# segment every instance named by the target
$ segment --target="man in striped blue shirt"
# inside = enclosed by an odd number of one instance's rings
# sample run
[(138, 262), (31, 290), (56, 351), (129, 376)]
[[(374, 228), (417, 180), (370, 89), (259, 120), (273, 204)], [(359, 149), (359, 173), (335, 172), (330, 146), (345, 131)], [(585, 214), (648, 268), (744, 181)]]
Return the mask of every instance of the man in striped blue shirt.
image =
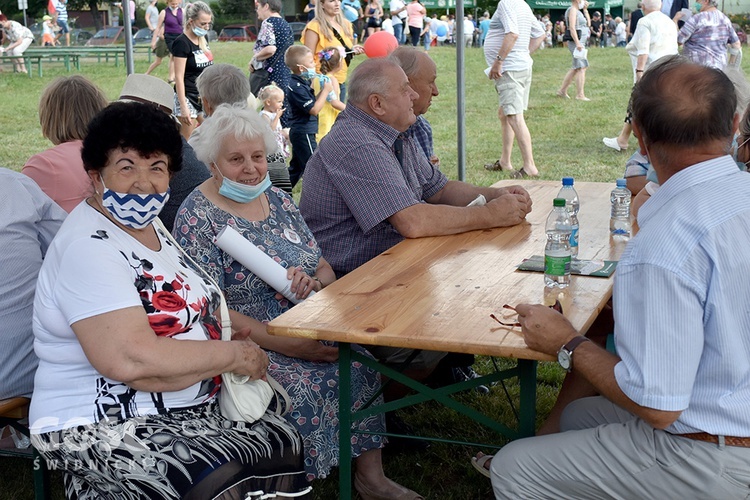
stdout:
[(491, 463), (492, 484), (497, 498), (747, 498), (750, 494), (750, 260), (744, 256), (750, 246), (750, 175), (739, 171), (727, 152), (738, 121), (733, 85), (721, 71), (696, 65), (671, 55), (647, 71), (632, 93), (633, 125), (642, 152), (649, 157), (662, 187), (637, 213), (640, 230), (624, 251), (616, 274), (614, 292), (615, 338), (618, 355), (613, 355), (582, 338), (562, 316), (542, 305), (519, 305), (517, 309), (527, 344), (538, 351), (557, 355), (561, 365), (589, 383), (601, 396), (579, 399), (566, 407), (560, 422), (561, 433), (519, 440), (503, 448)]
[(64, 33), (65, 36), (66, 46), (70, 46), (70, 31), (69, 27), (67, 23), (68, 19), (67, 6), (67, 0), (55, 0), (54, 5), (56, 12), (56, 21), (57, 25), (61, 28), (60, 33), (58, 36), (58, 40)]

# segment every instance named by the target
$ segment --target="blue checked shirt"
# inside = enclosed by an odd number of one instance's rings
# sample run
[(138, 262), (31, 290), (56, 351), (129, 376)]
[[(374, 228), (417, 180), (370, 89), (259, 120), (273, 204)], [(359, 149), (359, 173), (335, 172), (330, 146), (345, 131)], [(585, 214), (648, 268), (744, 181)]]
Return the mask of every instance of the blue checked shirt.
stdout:
[(404, 134), (411, 137), (416, 141), (428, 160), (434, 155), (433, 140), (432, 129), (430, 124), (424, 117), (423, 115), (418, 115), (416, 121)]
[(306, 166), (304, 185), (300, 205), (301, 213), (322, 249), (323, 256), (332, 266), (338, 276), (342, 276), (403, 240), (403, 236), (386, 220), (397, 212), (428, 199), (440, 191), (448, 182), (447, 178), (428, 161), (414, 139), (404, 134), (403, 147), (403, 168), (399, 163), (392, 148), (400, 132), (351, 105), (338, 116), (332, 128)]
[(750, 175), (739, 171), (729, 155), (694, 165), (673, 175), (638, 212), (640, 231), (627, 246), (618, 265), (614, 287), (615, 338), (617, 350), (622, 360), (614, 367), (617, 383), (627, 396), (640, 405), (666, 411), (682, 411), (678, 420), (666, 430), (675, 433), (706, 432), (717, 435), (750, 436), (750, 260), (747, 256), (750, 245)]

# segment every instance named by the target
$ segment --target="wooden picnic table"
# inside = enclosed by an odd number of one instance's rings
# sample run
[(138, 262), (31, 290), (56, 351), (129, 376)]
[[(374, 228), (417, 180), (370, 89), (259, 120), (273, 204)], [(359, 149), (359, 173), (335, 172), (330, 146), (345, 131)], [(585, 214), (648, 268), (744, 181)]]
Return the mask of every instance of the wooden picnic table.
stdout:
[[(514, 227), (473, 231), (457, 235), (406, 240), (383, 253), (272, 321), (267, 328), (272, 335), (339, 341), (340, 391), (340, 498), (349, 498), (351, 493), (351, 423), (367, 416), (433, 399), (512, 439), (533, 435), (536, 415), (536, 360), (553, 360), (550, 356), (528, 349), (518, 331), (500, 325), (490, 318), (491, 313), (503, 313), (502, 304), (561, 302), (566, 316), (581, 333), (585, 333), (611, 296), (613, 282), (611, 278), (573, 276), (569, 288), (551, 294), (544, 286), (543, 274), (516, 271), (516, 267), (523, 259), (543, 253), (546, 239), (545, 222), (553, 201), (561, 186), (560, 181), (501, 181), (494, 186), (520, 184), (529, 191), (535, 206), (525, 222)], [(515, 368), (437, 390), (429, 388), (352, 351), (349, 343), (468, 353), (519, 359)], [(625, 243), (613, 242), (609, 236), (610, 184), (583, 182), (574, 185), (580, 197), (580, 259), (617, 260)], [(518, 376), (520, 388), (520, 416), (516, 431), (450, 398), (450, 394), (475, 386)], [(414, 389), (418, 394), (351, 414), (349, 367), (352, 360), (361, 362)]]

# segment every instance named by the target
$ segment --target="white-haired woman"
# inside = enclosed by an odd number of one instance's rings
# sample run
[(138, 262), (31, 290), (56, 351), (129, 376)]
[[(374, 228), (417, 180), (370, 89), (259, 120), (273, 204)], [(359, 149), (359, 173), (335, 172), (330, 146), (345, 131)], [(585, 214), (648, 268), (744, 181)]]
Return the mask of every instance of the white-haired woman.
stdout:
[(344, 61), (333, 74), (340, 86), (340, 102), (346, 102), (346, 82), (349, 64), (353, 55), (364, 53), (364, 47), (353, 43), (353, 30), (352, 25), (344, 16), (341, 10), (341, 0), (320, 0), (316, 3), (315, 12), (315, 18), (307, 24), (301, 38), (302, 43), (312, 51), (318, 71), (320, 67), (320, 61), (316, 55), (328, 47), (340, 47), (345, 54)]
[[(266, 350), (270, 360), (268, 372), (288, 391), (292, 406), (286, 417), (303, 436), (306, 472), (309, 480), (326, 477), (338, 463), (338, 349), (330, 342), (269, 336), (264, 325), (294, 305), (239, 262), (216, 246), (213, 239), (225, 226), (230, 226), (285, 267), (293, 281), (291, 288), (298, 298), (306, 298), (312, 290), (318, 291), (335, 280), (333, 269), (321, 256), (321, 250), (290, 196), (270, 184), (266, 160), (267, 152), (277, 149), (275, 138), (269, 127), (257, 113), (242, 107), (221, 105), (201, 127), (201, 135), (194, 145), (198, 157), (211, 168), (212, 177), (199, 186), (183, 203), (178, 213), (173, 232), (178, 242), (216, 280), (226, 297), (233, 326), (251, 330), (250, 338)], [(386, 478), (382, 470), (381, 452), (384, 442), (379, 435), (357, 434), (352, 446), (357, 468), (355, 486), (363, 498), (417, 499), (421, 496)], [(379, 374), (362, 365), (352, 364), (352, 399), (355, 408), (372, 398), (380, 386)], [(384, 431), (383, 416), (372, 416), (358, 423), (359, 430), (375, 432)]]
[(203, 122), (203, 112), (201, 100), (195, 81), (205, 68), (213, 64), (213, 57), (210, 51), (205, 37), (212, 24), (212, 12), (209, 6), (200, 0), (187, 6), (184, 13), (185, 17), (183, 33), (175, 39), (172, 45), (172, 53), (174, 58), (175, 78), (175, 115), (179, 117), (181, 124), (181, 133), (187, 140), (197, 124)]

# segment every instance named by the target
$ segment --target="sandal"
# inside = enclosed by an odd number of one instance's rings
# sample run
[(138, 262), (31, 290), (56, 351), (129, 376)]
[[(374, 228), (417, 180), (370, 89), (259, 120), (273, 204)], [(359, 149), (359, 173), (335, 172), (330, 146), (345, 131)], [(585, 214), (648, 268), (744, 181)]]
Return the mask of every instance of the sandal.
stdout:
[(497, 160), (496, 162), (484, 165), (484, 168), (489, 171), (498, 171), (511, 172), (515, 172), (515, 170), (505, 168), (501, 165), (500, 160)]
[(472, 457), (471, 462), (473, 467), (483, 475), (488, 478), (491, 477), (489, 469), (485, 466), (489, 460), (490, 462), (495, 455), (483, 455), (480, 457)]
[(175, 80), (168, 80), (168, 82), (166, 82), (170, 85), (174, 85), (175, 84)]
[(517, 170), (511, 172), (510, 177), (510, 178), (515, 179), (523, 179), (531, 177), (522, 167), (521, 169)]

